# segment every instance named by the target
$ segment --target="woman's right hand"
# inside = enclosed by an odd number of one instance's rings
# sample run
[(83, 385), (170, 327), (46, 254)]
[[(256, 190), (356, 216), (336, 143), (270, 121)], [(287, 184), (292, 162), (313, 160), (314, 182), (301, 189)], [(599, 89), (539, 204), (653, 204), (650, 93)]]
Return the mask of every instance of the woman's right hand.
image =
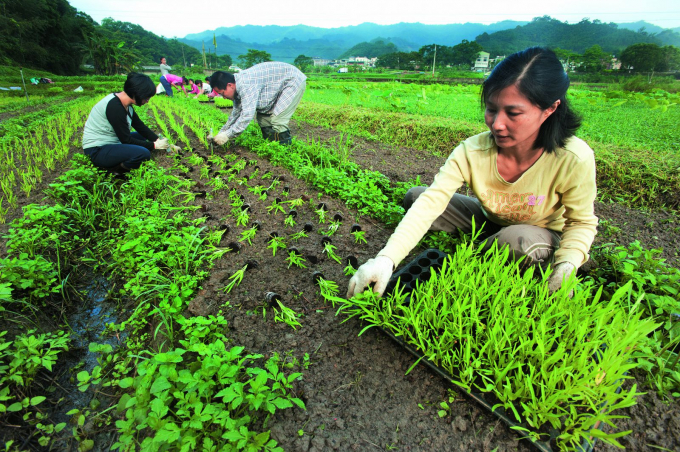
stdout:
[(350, 280), (348, 290), (346, 297), (348, 299), (364, 291), (371, 283), (375, 283), (373, 291), (380, 296), (382, 296), (391, 277), (393, 271), (394, 265), (393, 261), (386, 256), (377, 256), (376, 258), (370, 259), (360, 267)]
[(154, 148), (156, 149), (160, 149), (164, 150), (169, 148), (169, 142), (167, 138), (158, 138), (154, 143)]

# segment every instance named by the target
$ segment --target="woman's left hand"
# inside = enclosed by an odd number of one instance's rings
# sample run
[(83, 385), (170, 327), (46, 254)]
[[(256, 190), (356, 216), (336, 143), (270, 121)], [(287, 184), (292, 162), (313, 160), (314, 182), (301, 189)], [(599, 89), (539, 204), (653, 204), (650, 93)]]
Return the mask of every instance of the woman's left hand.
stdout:
[(562, 286), (563, 282), (569, 279), (576, 271), (576, 267), (572, 263), (568, 262), (562, 262), (557, 264), (548, 280), (548, 286), (551, 293), (559, 290)]

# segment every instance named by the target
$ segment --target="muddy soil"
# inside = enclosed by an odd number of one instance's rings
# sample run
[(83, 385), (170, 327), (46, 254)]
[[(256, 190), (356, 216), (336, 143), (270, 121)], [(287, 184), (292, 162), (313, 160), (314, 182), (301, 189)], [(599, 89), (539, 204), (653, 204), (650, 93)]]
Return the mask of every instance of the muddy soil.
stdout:
[[(250, 352), (285, 355), (292, 371), (303, 371), (303, 379), (295, 385), (295, 394), (306, 403), (306, 412), (297, 408), (280, 411), (267, 422), (273, 436), (286, 451), (360, 450), (447, 451), (530, 451), (534, 448), (492, 415), (484, 411), (457, 389), (420, 364), (407, 374), (416, 359), (383, 334), (373, 328), (358, 336), (366, 325), (356, 320), (347, 321), (322, 299), (312, 274), (320, 270), (326, 279), (336, 281), (343, 296), (349, 279), (343, 272), (345, 257), (355, 255), (361, 265), (381, 248), (392, 231), (370, 218), (362, 217), (341, 202), (323, 195), (279, 166), (275, 167), (244, 148), (234, 147), (229, 150), (247, 161), (257, 160), (238, 174), (249, 178), (248, 186), (269, 186), (276, 176), (280, 182), (263, 201), (245, 186), (235, 187), (251, 206), (249, 225), (235, 226), (226, 189), (205, 198), (196, 198), (193, 204), (202, 206), (195, 216), (209, 216), (206, 225), (215, 228), (228, 223), (231, 229), (223, 236), (222, 247), (241, 238), (241, 233), (257, 219), (261, 226), (251, 245), (243, 242), (240, 253), (230, 253), (217, 263), (187, 311), (187, 315), (224, 314), (229, 323), (229, 335), (235, 345), (244, 345)], [(638, 376), (638, 389), (646, 392), (631, 409), (620, 410), (620, 414), (630, 418), (617, 421), (618, 431), (633, 430), (619, 441), (629, 450), (680, 450), (680, 410), (676, 402), (666, 403)], [(622, 228), (620, 232), (596, 240), (625, 244), (637, 238), (647, 247), (664, 247), (664, 257), (674, 261), (678, 242), (667, 221), (675, 218), (663, 212), (647, 213), (612, 205), (597, 204), (597, 214)], [(352, 158), (365, 167), (379, 170), (395, 181), (408, 180), (418, 175), (428, 184), (446, 156), (436, 157), (422, 151), (392, 147), (355, 138)], [(286, 250), (277, 250), (275, 257), (267, 247), (271, 231), (288, 238), (288, 246), (296, 246), (306, 260), (307, 268), (288, 267)], [(343, 217), (340, 227), (330, 238), (341, 264), (328, 257), (321, 243), (330, 222), (320, 223), (317, 211), (319, 202), (326, 203), (329, 220), (338, 213)], [(269, 290), (280, 294), (282, 303), (300, 314), (298, 330), (274, 320), (274, 309), (263, 300)], [(301, 198), (308, 201), (297, 209), (295, 228), (284, 225), (285, 212), (269, 213), (267, 209), (277, 197), (283, 201)], [(299, 139), (338, 140), (338, 133), (300, 123), (292, 129)], [(223, 291), (231, 275), (249, 261), (257, 261), (257, 267), (248, 270), (242, 283), (228, 294)], [(197, 169), (182, 175), (196, 181), (196, 190), (212, 191)], [(356, 244), (349, 228), (357, 222), (366, 233), (367, 244)], [(314, 225), (308, 236), (294, 243), (289, 236), (301, 230), (306, 222)], [(438, 417), (439, 403), (454, 396), (449, 415)], [(174, 164), (170, 156), (158, 154), (156, 161), (168, 169)], [(40, 195), (33, 194), (21, 203), (40, 202)], [(619, 450), (598, 442), (594, 450)], [(43, 181), (46, 186), (65, 168)], [(197, 152), (207, 158), (209, 152), (197, 146)], [(8, 225), (0, 225), (0, 233), (7, 232)]]

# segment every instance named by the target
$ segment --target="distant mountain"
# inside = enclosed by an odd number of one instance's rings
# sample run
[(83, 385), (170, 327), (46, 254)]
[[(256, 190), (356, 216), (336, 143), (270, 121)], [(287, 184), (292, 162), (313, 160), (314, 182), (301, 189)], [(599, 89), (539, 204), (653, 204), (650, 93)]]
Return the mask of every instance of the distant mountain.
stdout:
[(534, 19), (526, 25), (509, 30), (504, 30), (493, 33), (484, 33), (476, 37), (476, 41), (483, 46), (484, 50), (494, 55), (506, 55), (531, 46), (544, 46), (565, 49), (581, 54), (588, 48), (596, 44), (600, 45), (603, 51), (617, 54), (630, 45), (638, 43), (646, 43), (680, 45), (680, 35), (669, 30), (664, 30), (657, 35), (646, 31), (640, 32), (629, 29), (621, 28), (615, 23), (603, 23), (597, 20), (591, 22), (585, 19), (576, 24), (569, 24), (546, 16)]
[(481, 33), (498, 31), (526, 24), (528, 22), (504, 21), (488, 25), (471, 23), (442, 25), (428, 25), (417, 23), (402, 23), (390, 25), (379, 25), (371, 23), (335, 28), (322, 28), (303, 25), (291, 26), (257, 26), (251, 25), (220, 28), (189, 35), (179, 40), (200, 50), (203, 43), (214, 52), (213, 36), (216, 36), (218, 54), (228, 53), (234, 59), (243, 54), (250, 48), (269, 52), (275, 60), (292, 62), (299, 54), (332, 59), (338, 57), (352, 47), (363, 42), (369, 42), (382, 35), (385, 42), (395, 44), (400, 51), (414, 51), (425, 45), (436, 43), (443, 45), (456, 45), (464, 39), (471, 40)]
[(366, 44), (380, 38), (386, 46), (395, 46), (400, 51), (417, 51), (423, 46), (431, 44), (454, 46), (463, 40), (476, 41), (487, 51), (493, 55), (507, 54), (532, 46), (558, 47), (580, 53), (597, 43), (607, 52), (618, 53), (629, 45), (637, 43), (651, 43), (680, 46), (680, 33), (672, 29), (665, 29), (643, 21), (623, 24), (605, 23), (585, 19), (573, 25), (547, 16), (534, 18), (531, 22), (504, 21), (488, 25), (472, 23), (440, 25), (427, 25), (419, 23), (402, 23), (390, 25), (379, 25), (371, 23), (335, 28), (321, 28), (304, 25), (288, 26), (259, 26), (251, 25), (220, 28), (190, 35), (178, 40), (200, 50), (205, 42), (206, 51), (215, 52), (212, 36), (216, 36), (218, 55), (227, 54), (235, 60), (250, 49), (263, 50), (271, 54), (274, 60), (292, 62), (298, 55), (334, 59), (360, 51), (353, 47), (363, 43), (361, 49), (367, 49)]
[(680, 46), (680, 27), (672, 29), (666, 29), (644, 21), (638, 21), (638, 22), (619, 24), (619, 28), (621, 28), (651, 34), (660, 41), (661, 44), (668, 45)]
[(340, 59), (349, 58), (355, 56), (361, 56), (370, 58), (377, 57), (390, 53), (394, 53), (398, 51), (397, 46), (391, 42), (387, 42), (382, 38), (377, 38), (369, 42), (363, 42), (354, 46), (339, 56)]

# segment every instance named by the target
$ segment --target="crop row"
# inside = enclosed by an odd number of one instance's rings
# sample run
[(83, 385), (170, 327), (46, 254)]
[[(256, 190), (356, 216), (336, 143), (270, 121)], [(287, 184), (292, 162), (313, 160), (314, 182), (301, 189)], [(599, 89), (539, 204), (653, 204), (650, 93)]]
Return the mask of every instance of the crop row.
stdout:
[(16, 126), (15, 133), (4, 136), (0, 141), (0, 187), (3, 191), (0, 195), (0, 223), (4, 222), (5, 216), (10, 208), (16, 208), (20, 191), (28, 197), (36, 185), (42, 181), (44, 171), (53, 171), (58, 163), (63, 162), (69, 153), (71, 146), (77, 147), (82, 137), (77, 133), (95, 102), (88, 98), (61, 104), (42, 120), (33, 120), (28, 128)]

